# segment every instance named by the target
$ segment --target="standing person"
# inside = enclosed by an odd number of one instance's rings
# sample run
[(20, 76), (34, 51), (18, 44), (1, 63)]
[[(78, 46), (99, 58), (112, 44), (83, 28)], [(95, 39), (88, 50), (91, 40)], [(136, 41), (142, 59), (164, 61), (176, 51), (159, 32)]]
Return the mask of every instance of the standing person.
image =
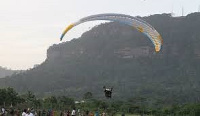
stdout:
[(64, 116), (64, 114), (62, 110), (60, 113), (60, 116)]
[(87, 109), (86, 114), (86, 116), (89, 116), (89, 111)]
[(77, 111), (78, 112), (78, 116), (81, 116), (81, 113), (79, 108)]
[(75, 107), (72, 111), (71, 116), (76, 116), (76, 114)]
[(45, 109), (43, 109), (42, 114), (42, 116), (46, 116), (46, 112)]
[[(35, 110), (33, 107), (32, 107), (30, 111), (34, 116), (36, 116), (37, 114)], [(36, 115), (34, 114), (36, 113)]]
[(95, 113), (95, 116), (99, 116), (99, 112), (97, 110)]
[(93, 112), (91, 112), (90, 111), (89, 116), (94, 116)]
[(103, 111), (102, 116), (106, 116), (106, 113), (104, 112)]
[(14, 116), (14, 110), (11, 106), (10, 113), (11, 114), (9, 115)]
[(70, 116), (70, 111), (68, 109), (67, 114), (67, 116)]
[(32, 114), (30, 108), (27, 112), (26, 116), (34, 116), (33, 113)]
[(5, 116), (5, 108), (3, 106), (1, 109), (2, 114), (0, 115)]
[(39, 110), (38, 115), (39, 116), (43, 116), (41, 114), (41, 110)]

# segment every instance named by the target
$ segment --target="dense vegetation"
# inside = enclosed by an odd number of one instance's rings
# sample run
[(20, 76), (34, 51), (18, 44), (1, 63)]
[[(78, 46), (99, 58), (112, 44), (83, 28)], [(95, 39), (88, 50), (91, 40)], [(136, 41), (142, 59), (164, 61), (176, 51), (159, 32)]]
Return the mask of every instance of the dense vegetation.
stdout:
[(40, 97), (52, 95), (59, 96), (65, 96), (80, 99), (83, 94), (87, 92), (91, 92), (96, 100), (104, 98), (102, 86), (108, 86), (113, 87), (113, 100), (120, 100), (125, 101), (129, 99), (141, 98), (145, 98), (145, 107), (170, 106), (174, 105), (178, 107), (187, 107), (182, 104), (198, 104), (200, 101), (200, 77), (199, 79), (200, 71), (200, 35), (199, 31), (200, 27), (200, 13), (194, 13), (184, 17), (172, 17), (168, 14), (154, 15), (142, 18), (154, 26), (161, 34), (164, 40), (162, 51), (159, 53), (155, 53), (153, 46), (147, 37), (128, 26), (115, 23), (110, 23), (102, 24), (85, 33), (79, 38), (50, 47), (47, 52), (47, 59), (40, 65), (23, 73), (17, 74), (7, 78), (0, 79), (0, 86), (5, 87), (12, 87), (22, 94), (23, 94), (27, 91), (33, 91), (35, 95)]
[(83, 96), (82, 100), (78, 101), (75, 101), (75, 99), (64, 96), (51, 96), (43, 98), (38, 98), (30, 91), (28, 91), (24, 94), (20, 95), (12, 88), (3, 88), (5, 89), (0, 89), (0, 105), (1, 107), (5, 107), (8, 112), (10, 108), (11, 108), (15, 110), (19, 110), (22, 111), (22, 109), (27, 108), (32, 108), (36, 110), (37, 111), (42, 111), (46, 110), (47, 111), (50, 109), (55, 111), (58, 112), (70, 110), (70, 111), (74, 108), (79, 109), (83, 112), (89, 111), (90, 112), (97, 112), (95, 111), (101, 112), (105, 112), (110, 116), (121, 113), (130, 114), (140, 114), (160, 116), (160, 115), (164, 116), (171, 115), (175, 115), (179, 116), (181, 115), (196, 116), (200, 115), (200, 104), (189, 104), (175, 105), (165, 106), (149, 107), (145, 106), (146, 98), (140, 98), (130, 99), (126, 101), (122, 101), (109, 99), (104, 99), (98, 100), (94, 98), (93, 97), (92, 93), (88, 92), (86, 92)]

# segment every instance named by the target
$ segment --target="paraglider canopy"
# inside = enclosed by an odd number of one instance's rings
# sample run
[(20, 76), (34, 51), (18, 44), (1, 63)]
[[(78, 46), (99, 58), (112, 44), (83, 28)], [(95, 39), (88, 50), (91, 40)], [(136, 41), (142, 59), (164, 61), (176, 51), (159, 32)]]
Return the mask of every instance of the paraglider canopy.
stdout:
[(106, 20), (116, 22), (122, 23), (133, 27), (137, 29), (139, 32), (143, 33), (150, 39), (154, 46), (156, 52), (159, 52), (163, 43), (163, 41), (161, 35), (155, 30), (153, 26), (152, 26), (148, 23), (147, 22), (136, 17), (128, 16), (130, 15), (118, 14), (109, 13), (107, 14), (101, 14), (93, 15), (83, 18), (76, 22), (71, 24), (65, 29), (60, 38), (61, 42), (67, 32), (75, 26), (79, 25), (80, 24), (88, 21), (101, 20)]

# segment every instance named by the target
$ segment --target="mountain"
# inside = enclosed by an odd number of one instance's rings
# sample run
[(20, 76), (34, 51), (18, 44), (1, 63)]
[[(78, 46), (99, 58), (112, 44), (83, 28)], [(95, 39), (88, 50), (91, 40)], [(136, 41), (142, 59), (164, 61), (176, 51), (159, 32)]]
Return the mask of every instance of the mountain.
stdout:
[(21, 71), (15, 70), (11, 70), (4, 68), (0, 66), (0, 78), (5, 78), (3, 77), (11, 76), (13, 74), (19, 73)]
[(5, 87), (7, 86), (14, 87), (17, 91), (22, 93), (28, 90), (34, 91), (38, 95), (42, 96), (47, 95), (65, 95), (80, 98), (87, 92), (91, 92), (95, 98), (104, 98), (103, 86), (113, 87), (113, 99), (130, 99), (138, 96), (147, 98), (149, 103), (161, 102), (164, 104), (168, 104), (194, 102), (199, 102), (200, 90), (200, 32), (200, 13), (193, 13), (186, 16), (178, 17), (173, 17), (169, 14), (158, 14), (146, 17), (139, 17), (150, 23), (162, 36), (164, 43), (161, 52), (155, 54), (153, 45), (147, 37), (129, 26), (113, 22), (99, 25), (84, 33), (80, 38), (76, 38), (70, 41), (59, 44), (52, 45), (47, 51), (47, 58), (42, 64), (25, 72), (14, 75), (7, 78), (0, 79), (0, 86)]

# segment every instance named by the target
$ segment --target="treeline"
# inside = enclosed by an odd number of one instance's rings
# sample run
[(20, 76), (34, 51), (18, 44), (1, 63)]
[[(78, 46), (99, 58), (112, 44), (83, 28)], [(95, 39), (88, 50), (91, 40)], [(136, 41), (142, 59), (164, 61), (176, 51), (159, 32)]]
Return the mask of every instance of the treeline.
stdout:
[(97, 99), (93, 98), (93, 96), (91, 92), (86, 92), (81, 100), (76, 100), (72, 98), (70, 98), (66, 96), (50, 96), (42, 98), (40, 98), (36, 97), (30, 90), (26, 93), (20, 95), (12, 88), (4, 88), (0, 89), (0, 106), (3, 107), (8, 108), (12, 107), (17, 109), (32, 108), (36, 109), (45, 110), (52, 109), (58, 111), (65, 111), (70, 110), (74, 108), (79, 109), (82, 111), (93, 111), (93, 112), (97, 111), (101, 112), (104, 111), (111, 116), (112, 115), (118, 114), (124, 112), (122, 113), (129, 114), (151, 115), (160, 116), (158, 115), (166, 116), (171, 115), (178, 116), (182, 115), (195, 116), (199, 116), (200, 114), (200, 103), (188, 104), (180, 104), (165, 106), (161, 103), (159, 105), (159, 103), (155, 106), (151, 106), (146, 104), (147, 100), (147, 98), (138, 97), (136, 98), (129, 99), (125, 101), (122, 101), (110, 99)]
[(75, 103), (73, 98), (71, 98), (64, 96), (57, 96), (59, 97), (51, 96), (43, 98), (39, 98), (30, 91), (25, 92), (27, 93), (22, 94), (18, 94), (14, 89), (9, 87), (10, 88), (4, 88), (0, 89), (0, 106), (8, 108), (12, 107), (21, 109), (26, 108), (32, 108), (32, 107), (36, 109), (54, 109), (59, 110), (71, 108), (75, 107)]

